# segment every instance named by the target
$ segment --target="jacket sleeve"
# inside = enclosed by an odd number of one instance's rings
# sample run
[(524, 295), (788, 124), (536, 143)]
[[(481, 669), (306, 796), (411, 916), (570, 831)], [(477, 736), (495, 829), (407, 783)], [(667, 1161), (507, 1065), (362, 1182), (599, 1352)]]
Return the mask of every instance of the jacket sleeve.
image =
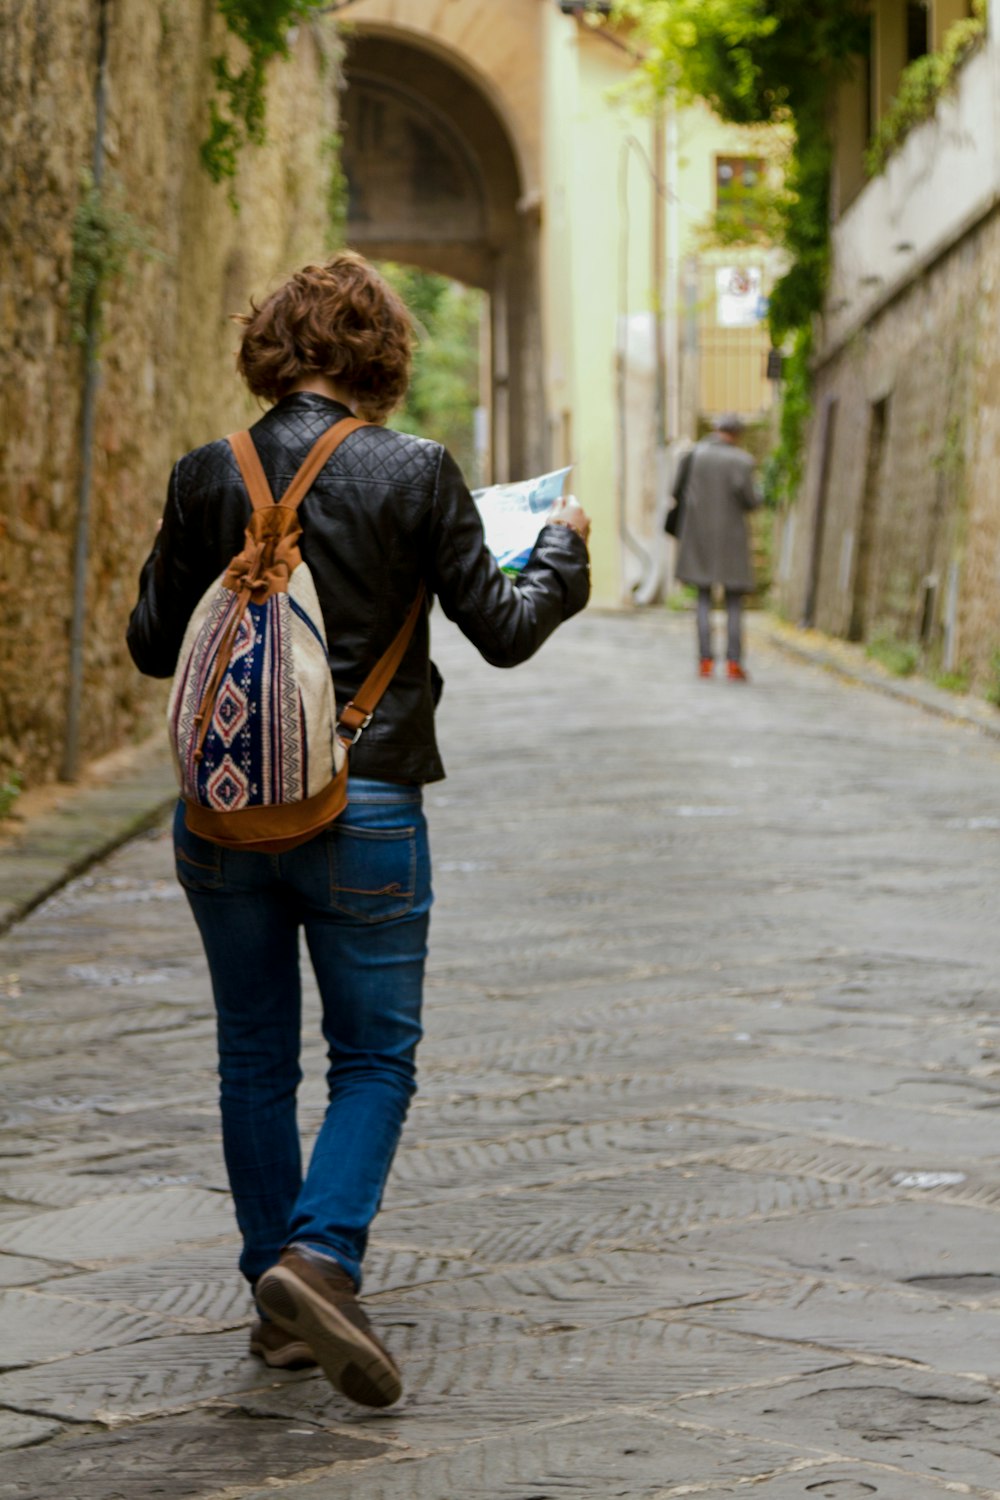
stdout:
[(176, 464), (171, 474), (161, 527), (152, 550), (140, 573), (138, 601), (131, 615), (126, 636), (128, 647), (136, 666), (146, 675), (163, 678), (173, 674), (188, 621), (211, 578), (204, 576), (206, 559), (204, 549), (194, 547), (180, 501), (180, 464)]
[(491, 665), (509, 668), (529, 658), (561, 623), (584, 608), (590, 593), (589, 559), (586, 544), (578, 533), (563, 525), (544, 526), (523, 572), (515, 580), (504, 574), (487, 548), (479, 513), (455, 461), (443, 449), (431, 509), (428, 583), (449, 619), (453, 620)]

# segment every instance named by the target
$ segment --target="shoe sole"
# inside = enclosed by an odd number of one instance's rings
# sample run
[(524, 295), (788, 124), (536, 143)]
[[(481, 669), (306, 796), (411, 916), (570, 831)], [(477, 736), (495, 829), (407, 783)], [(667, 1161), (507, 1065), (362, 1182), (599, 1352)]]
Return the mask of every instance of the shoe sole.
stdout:
[(250, 1354), (259, 1358), (270, 1368), (295, 1370), (305, 1368), (315, 1368), (318, 1363), (312, 1351), (305, 1342), (297, 1341), (289, 1344), (279, 1350), (270, 1350), (258, 1341), (251, 1339), (249, 1345)]
[(383, 1352), (345, 1317), (336, 1307), (287, 1268), (279, 1266), (265, 1273), (256, 1286), (255, 1297), (274, 1322), (306, 1343), (332, 1387), (357, 1404), (379, 1408), (393, 1405), (402, 1395), (402, 1384), (398, 1373)]

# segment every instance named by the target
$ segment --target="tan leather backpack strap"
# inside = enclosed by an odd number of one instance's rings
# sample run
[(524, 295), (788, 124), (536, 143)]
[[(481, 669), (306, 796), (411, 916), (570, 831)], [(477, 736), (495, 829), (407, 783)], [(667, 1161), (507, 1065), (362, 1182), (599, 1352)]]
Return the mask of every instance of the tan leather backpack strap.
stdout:
[(316, 442), (278, 503), (294, 510), (308, 491), (322, 468), (341, 442), (353, 432), (369, 424), (357, 418), (345, 418), (334, 424)]
[(400, 630), (390, 646), (374, 667), (353, 699), (339, 715), (339, 724), (352, 733), (348, 743), (355, 743), (369, 723), (378, 704), (399, 667), (409, 645), (420, 617), (426, 596), (426, 587), (422, 584)]
[(253, 440), (248, 430), (230, 435), (227, 439), (234, 453), (254, 510), (266, 509), (274, 505), (274, 499)]

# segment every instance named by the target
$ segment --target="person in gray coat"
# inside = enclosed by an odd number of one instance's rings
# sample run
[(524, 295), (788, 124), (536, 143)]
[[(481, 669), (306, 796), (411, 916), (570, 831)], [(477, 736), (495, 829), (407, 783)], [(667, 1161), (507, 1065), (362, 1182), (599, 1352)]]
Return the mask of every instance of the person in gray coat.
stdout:
[(742, 663), (742, 597), (754, 588), (747, 514), (762, 502), (754, 480), (754, 459), (739, 443), (744, 424), (734, 413), (718, 417), (713, 435), (696, 445), (682, 464), (674, 494), (682, 508), (678, 534), (677, 579), (698, 589), (697, 630), (701, 676), (711, 676), (713, 668), (710, 615), (713, 585), (724, 588), (727, 608), (727, 672), (731, 680), (746, 681)]

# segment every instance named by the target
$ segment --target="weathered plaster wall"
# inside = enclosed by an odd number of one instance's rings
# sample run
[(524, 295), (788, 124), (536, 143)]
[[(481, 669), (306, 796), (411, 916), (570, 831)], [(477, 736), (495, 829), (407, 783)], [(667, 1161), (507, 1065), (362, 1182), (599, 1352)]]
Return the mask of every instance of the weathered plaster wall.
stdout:
[[(210, 60), (225, 38), (211, 0), (117, 0), (110, 10), (107, 170), (119, 183), (123, 202), (157, 252), (132, 255), (128, 275), (111, 289), (107, 300), (94, 460), (82, 750), (85, 758), (112, 748), (144, 726), (159, 695), (133, 671), (122, 640), (138, 570), (151, 542), (174, 457), (253, 415), (232, 371), (236, 332), (228, 318), (295, 264), (321, 255), (329, 243), (326, 140), (336, 121), (336, 59), (331, 29), (301, 29), (290, 62), (274, 67), (268, 98), (268, 145), (244, 153), (237, 185), (238, 217), (198, 162), (211, 89)], [(57, 773), (64, 738), (83, 363), (70, 334), (69, 292), (74, 217), (93, 147), (97, 0), (7, 0), (0, 36), (0, 301), (0, 770), (16, 765), (30, 785)]]
[[(882, 633), (918, 644), (923, 630), (929, 665), (941, 665), (947, 637), (950, 579), (956, 582), (953, 665), (969, 668), (974, 683), (984, 685), (994, 674), (993, 654), (1000, 648), (1000, 407), (1000, 218), (994, 214), (871, 321), (838, 355), (818, 370), (815, 394), (817, 415), (829, 399), (838, 402), (817, 583), (815, 625), (835, 634), (859, 633), (864, 640)], [(792, 618), (800, 618), (807, 590), (820, 491), (824, 423), (818, 414), (812, 425), (806, 478), (801, 501), (786, 524), (779, 587), (782, 606)], [(881, 464), (874, 464), (873, 415), (879, 402), (886, 402)], [(932, 586), (930, 619), (924, 619), (927, 584)]]

